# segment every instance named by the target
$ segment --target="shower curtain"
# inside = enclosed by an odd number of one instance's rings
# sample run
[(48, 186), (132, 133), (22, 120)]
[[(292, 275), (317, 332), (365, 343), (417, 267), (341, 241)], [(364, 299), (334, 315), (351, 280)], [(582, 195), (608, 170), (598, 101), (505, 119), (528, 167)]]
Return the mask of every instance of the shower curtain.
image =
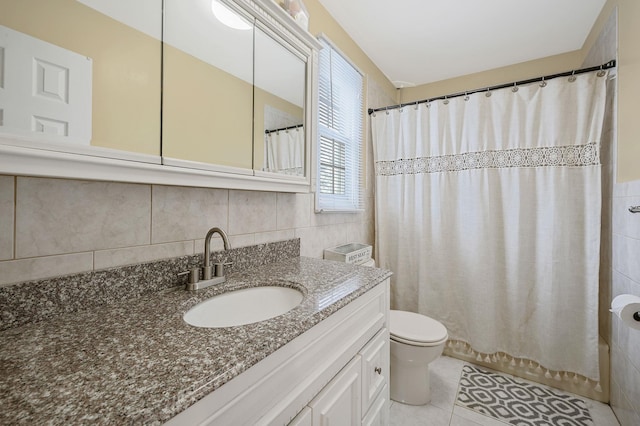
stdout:
[(553, 372), (573, 372), (598, 382), (598, 287), (601, 192), (599, 146), (605, 105), (606, 79), (594, 72), (526, 85), (380, 111), (371, 115), (376, 181), (376, 254), (381, 267), (392, 270), (392, 308), (419, 312), (439, 320), (447, 327), (451, 339), (462, 342), (481, 357), (509, 356)]
[(304, 130), (301, 126), (293, 129), (280, 130), (269, 133), (265, 135), (265, 154), (266, 162), (265, 171), (281, 173), (292, 175), (298, 175), (302, 176), (304, 173)]

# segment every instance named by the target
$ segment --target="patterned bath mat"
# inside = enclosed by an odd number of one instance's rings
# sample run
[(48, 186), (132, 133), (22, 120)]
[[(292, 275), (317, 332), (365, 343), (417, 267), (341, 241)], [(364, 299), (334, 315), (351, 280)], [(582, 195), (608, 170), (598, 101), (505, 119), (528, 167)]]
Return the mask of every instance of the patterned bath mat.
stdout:
[(553, 391), (543, 387), (528, 383), (515, 380), (498, 373), (485, 371), (465, 364), (462, 373), (456, 403), (460, 406), (513, 425), (522, 426), (594, 426), (588, 409), (584, 401), (579, 398)]

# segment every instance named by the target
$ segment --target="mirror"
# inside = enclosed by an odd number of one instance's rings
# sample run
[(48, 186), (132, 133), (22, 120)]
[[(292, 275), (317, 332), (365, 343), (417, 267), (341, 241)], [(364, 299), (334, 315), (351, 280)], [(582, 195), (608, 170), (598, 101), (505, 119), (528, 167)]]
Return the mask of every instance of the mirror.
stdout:
[[(227, 167), (226, 172), (244, 168), (247, 174), (252, 174), (253, 82), (253, 21), (218, 0), (165, 0), (164, 20), (163, 67), (162, 155), (164, 164), (207, 169), (206, 164), (214, 164)], [(216, 167), (211, 167), (215, 170), (226, 170)]]
[(305, 176), (305, 141), (304, 112), (306, 73), (306, 64), (304, 57), (285, 47), (286, 43), (276, 41), (276, 37), (259, 28), (256, 28), (255, 41), (254, 121), (254, 169), (262, 171), (297, 176)]
[(99, 147), (160, 156), (160, 99), (162, 0), (142, 0), (134, 2), (122, 0), (1, 0), (0, 5), (0, 135), (42, 145), (69, 147)]

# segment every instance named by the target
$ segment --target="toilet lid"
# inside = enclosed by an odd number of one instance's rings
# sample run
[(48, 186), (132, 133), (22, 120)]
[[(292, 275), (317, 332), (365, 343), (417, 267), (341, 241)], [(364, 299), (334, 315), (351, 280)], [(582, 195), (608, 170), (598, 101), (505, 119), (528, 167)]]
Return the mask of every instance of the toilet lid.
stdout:
[(392, 339), (396, 338), (396, 340), (401, 341), (421, 343), (433, 343), (440, 342), (448, 338), (447, 331), (443, 324), (427, 316), (411, 312), (391, 310), (390, 315), (390, 334)]

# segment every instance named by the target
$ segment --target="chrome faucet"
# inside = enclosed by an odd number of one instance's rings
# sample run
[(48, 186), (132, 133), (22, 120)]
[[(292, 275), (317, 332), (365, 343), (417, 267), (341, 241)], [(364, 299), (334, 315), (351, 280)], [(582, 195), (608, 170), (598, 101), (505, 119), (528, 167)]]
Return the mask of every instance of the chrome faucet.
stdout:
[[(225, 251), (231, 248), (229, 243), (227, 234), (221, 229), (217, 227), (212, 227), (208, 232), (205, 238), (204, 249), (204, 259), (203, 276), (203, 280), (208, 280), (212, 278), (212, 268), (210, 258), (210, 243), (211, 239), (215, 233), (218, 233), (221, 237), (223, 241)], [(215, 277), (224, 276), (223, 267), (224, 264), (215, 264)]]
[[(212, 268), (210, 257), (210, 245), (211, 239), (215, 233), (219, 234), (223, 241), (225, 251), (231, 248), (227, 235), (222, 229), (215, 227), (209, 230), (205, 237), (204, 258), (204, 266), (201, 268), (197, 267), (193, 268), (189, 271), (183, 272), (177, 275), (189, 275), (189, 279), (185, 289), (190, 290), (197, 290), (225, 282), (226, 280), (224, 270), (224, 266), (231, 263), (215, 263)], [(202, 269), (202, 282), (200, 279), (200, 272)]]

